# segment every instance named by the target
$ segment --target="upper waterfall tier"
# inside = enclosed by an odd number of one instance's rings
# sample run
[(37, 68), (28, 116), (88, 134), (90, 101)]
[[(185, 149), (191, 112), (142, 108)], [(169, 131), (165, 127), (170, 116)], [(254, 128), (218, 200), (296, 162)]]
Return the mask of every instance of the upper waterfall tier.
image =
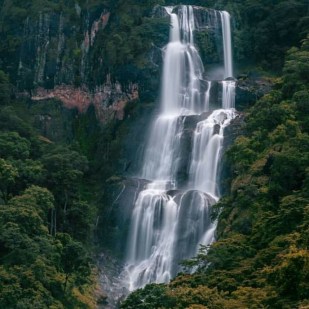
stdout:
[(162, 114), (176, 115), (195, 114), (199, 113), (205, 110), (205, 106), (202, 106), (201, 98), (200, 83), (204, 70), (204, 68), (198, 52), (195, 47), (193, 35), (194, 29), (194, 16), (192, 6), (187, 7), (185, 6), (179, 15), (171, 12), (171, 8), (167, 8), (167, 11), (170, 15), (171, 20), (170, 41), (164, 51), (164, 64), (162, 82), (162, 93), (161, 102)]
[(223, 11), (221, 12), (220, 13), (221, 17), (222, 29), (223, 38), (224, 56), (224, 65), (225, 69), (224, 72), (224, 78), (234, 77), (233, 76), (232, 53), (231, 35), (230, 16), (228, 12), (224, 11)]
[[(231, 29), (231, 21), (230, 14), (225, 11), (220, 11), (208, 8), (193, 6), (181, 6), (168, 7), (166, 8), (158, 6), (154, 9), (153, 16), (171, 18), (171, 24), (175, 25), (175, 19), (179, 18), (179, 22), (176, 26), (171, 27), (171, 29), (177, 38), (169, 41), (180, 41), (183, 43), (187, 42), (196, 45), (205, 66), (209, 65), (213, 69), (203, 73), (203, 78), (214, 80), (222, 80), (233, 77), (233, 63)], [(172, 18), (170, 14), (174, 14)]]

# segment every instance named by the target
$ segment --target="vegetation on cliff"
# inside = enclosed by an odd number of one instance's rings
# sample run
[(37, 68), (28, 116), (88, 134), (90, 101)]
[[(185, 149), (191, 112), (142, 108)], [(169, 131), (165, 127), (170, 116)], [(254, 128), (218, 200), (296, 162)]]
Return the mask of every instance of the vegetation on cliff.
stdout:
[[(282, 68), (286, 51), (293, 46), (300, 46), (300, 41), (307, 35), (309, 26), (308, 9), (308, 1), (304, 0), (280, 0), (276, 1), (260, 0), (232, 1), (234, 0), (188, 0), (184, 4), (198, 5), (215, 9), (228, 11), (231, 15), (234, 28), (233, 36), (234, 44), (234, 59), (239, 66), (254, 65), (255, 69), (259, 67), (272, 72), (280, 71)], [(183, 3), (183, 1), (173, 1), (165, 0), (167, 4)]]

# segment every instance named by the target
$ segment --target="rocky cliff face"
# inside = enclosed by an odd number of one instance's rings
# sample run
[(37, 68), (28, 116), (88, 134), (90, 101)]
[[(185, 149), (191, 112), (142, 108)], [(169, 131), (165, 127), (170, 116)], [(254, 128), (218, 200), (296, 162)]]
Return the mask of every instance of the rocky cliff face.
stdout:
[(88, 82), (90, 73), (88, 69), (90, 65), (89, 53), (91, 48), (95, 43), (97, 33), (105, 28), (110, 17), (110, 13), (104, 9), (97, 10), (93, 12), (82, 11), (80, 7), (76, 4), (75, 9), (70, 16), (64, 12), (39, 12), (37, 16), (28, 16), (24, 22), (17, 73), (17, 82), (19, 89), (29, 89), (40, 87), (51, 89), (60, 84), (69, 84), (80, 85)]
[[(68, 11), (64, 9), (60, 11), (55, 9), (43, 10), (34, 15), (30, 14), (25, 18), (20, 36), (21, 43), (17, 51), (18, 67), (13, 68), (16, 72), (16, 85), (20, 95), (26, 95), (35, 101), (54, 98), (60, 101), (68, 108), (75, 108), (80, 112), (85, 112), (90, 105), (94, 105), (98, 119), (102, 122), (106, 122), (111, 119), (124, 119), (124, 109), (128, 102), (137, 100), (140, 94), (139, 89), (143, 94), (143, 100), (154, 100), (159, 89), (158, 79), (161, 63), (161, 49), (166, 42), (154, 38), (157, 34), (151, 33), (150, 41), (154, 41), (153, 47), (144, 50), (143, 65), (141, 70), (129, 65), (117, 66), (118, 76), (108, 73), (109, 59), (104, 58), (105, 54), (99, 52), (106, 44), (99, 35), (110, 30), (109, 25), (111, 18), (117, 19), (116, 12), (111, 13), (102, 6), (86, 10), (75, 3), (74, 9)], [(220, 24), (216, 11), (194, 7), (194, 12), (196, 19), (197, 40), (201, 50), (201, 54), (205, 56), (204, 63), (215, 63), (223, 60), (218, 57), (221, 46), (215, 39), (220, 28)], [(169, 19), (166, 11), (163, 7), (157, 6), (152, 10), (151, 17), (152, 21), (162, 19), (167, 23)], [(205, 29), (210, 23), (212, 27)], [(179, 6), (173, 9), (178, 10)]]
[(81, 113), (85, 112), (90, 105), (94, 105), (97, 117), (103, 124), (113, 119), (122, 120), (124, 119), (124, 109), (129, 102), (137, 100), (139, 96), (138, 93), (138, 84), (134, 84), (130, 83), (127, 88), (123, 90), (121, 85), (119, 82), (111, 83), (109, 78), (106, 83), (91, 90), (85, 85), (81, 87), (75, 87), (72, 85), (57, 85), (52, 89), (48, 89), (41, 87), (36, 88), (31, 97), (32, 100), (37, 101), (52, 99), (56, 99), (62, 102), (66, 108), (70, 109), (75, 108)]
[[(40, 11), (35, 14), (29, 12), (23, 23), (22, 31), (19, 29), (19, 44), (16, 48), (15, 59), (9, 59), (10, 63), (8, 67), (11, 71), (12, 80), (15, 80), (18, 96), (28, 97), (34, 101), (43, 101), (49, 99), (55, 99), (62, 102), (67, 109), (75, 108), (81, 113), (85, 112), (91, 104), (95, 107), (97, 118), (104, 123), (112, 119), (122, 120), (124, 116), (124, 109), (128, 102), (137, 100), (139, 96), (138, 84), (127, 80), (122, 84), (102, 68), (106, 60), (101, 57), (94, 59), (94, 50), (97, 50), (103, 42), (97, 42), (97, 34), (105, 30), (110, 18), (110, 12), (101, 6), (91, 10), (84, 10), (76, 2), (74, 9), (69, 12), (65, 9), (61, 11), (48, 9)], [(94, 67), (102, 73), (100, 79), (94, 79), (92, 73)]]

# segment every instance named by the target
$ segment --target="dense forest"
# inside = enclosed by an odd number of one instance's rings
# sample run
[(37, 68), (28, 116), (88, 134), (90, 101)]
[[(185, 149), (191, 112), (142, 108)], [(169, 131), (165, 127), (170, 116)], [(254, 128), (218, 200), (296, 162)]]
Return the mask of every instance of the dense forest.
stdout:
[[(101, 251), (104, 242), (108, 248), (116, 236), (110, 214), (111, 202), (107, 187), (120, 178), (124, 170), (129, 132), (153, 107), (158, 96), (160, 65), (154, 65), (150, 53), (164, 45), (168, 36), (168, 22), (161, 18), (151, 18), (155, 5), (174, 5), (184, 2), (164, 0), (92, 0), (86, 1), (0, 0), (0, 293), (0, 308), (96, 308), (97, 280), (96, 253)], [(122, 304), (122, 308), (306, 308), (309, 304), (309, 195), (309, 136), (309, 6), (306, 0), (265, 1), (261, 0), (232, 1), (226, 0), (196, 0), (185, 3), (227, 10), (232, 14), (234, 51), (237, 72), (242, 79), (257, 76), (271, 83), (272, 91), (242, 109), (244, 119), (239, 136), (225, 154), (226, 167), (225, 194), (215, 208), (213, 219), (218, 219), (217, 240), (210, 248), (202, 247), (197, 257), (183, 262), (185, 271), (168, 284), (152, 284), (131, 294)], [(124, 108), (123, 120), (110, 117), (104, 123), (100, 122), (92, 105), (83, 114), (74, 109), (66, 109), (58, 99), (50, 98), (39, 102), (31, 99), (37, 88), (53, 89), (57, 84), (67, 84), (93, 91), (106, 80), (107, 75), (125, 88), (131, 83), (139, 84), (139, 96)], [(60, 23), (49, 28), (51, 50), (46, 56), (44, 76), (40, 77), (41, 57), (39, 41), (44, 34), (35, 32), (42, 18), (58, 19)], [(85, 33), (103, 12), (110, 14), (108, 24), (98, 30), (89, 51), (82, 48)], [(56, 27), (62, 27), (66, 43), (59, 53), (60, 35), (57, 42)], [(201, 35), (197, 38), (200, 46), (206, 46), (208, 38)], [(131, 149), (141, 141), (131, 140)], [(60, 53), (62, 63), (61, 74), (59, 62)], [(198, 269), (193, 275), (191, 269)]]
[(77, 147), (53, 142), (38, 133), (25, 118), (29, 118), (26, 102), (22, 101), (18, 102), (9, 101), (7, 92), (9, 84), (7, 76), (1, 71), (1, 82), (2, 100), (0, 122), (1, 129), (0, 138), (1, 149), (0, 170), (1, 185), (0, 194), (1, 229), (0, 238), (1, 275), (0, 302), (2, 308), (68, 308), (87, 307), (86, 303), (91, 301), (84, 294), (91, 281), (92, 264), (87, 245), (92, 237), (93, 223), (92, 214), (97, 212), (91, 203), (85, 179), (87, 174), (89, 162)]

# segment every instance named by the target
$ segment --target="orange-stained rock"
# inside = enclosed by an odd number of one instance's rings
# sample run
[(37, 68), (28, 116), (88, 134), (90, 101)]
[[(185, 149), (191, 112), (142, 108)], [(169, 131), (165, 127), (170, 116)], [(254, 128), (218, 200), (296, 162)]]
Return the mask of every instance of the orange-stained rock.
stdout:
[(59, 85), (52, 89), (45, 89), (40, 87), (36, 89), (31, 97), (32, 100), (37, 101), (49, 99), (56, 99), (62, 101), (65, 107), (70, 109), (77, 108), (80, 113), (86, 112), (91, 103), (95, 107), (97, 118), (102, 122), (106, 122), (111, 119), (123, 120), (124, 116), (124, 109), (129, 102), (138, 99), (139, 96), (137, 84), (130, 84), (124, 92), (121, 86), (118, 82), (114, 83), (109, 82), (111, 81), (107, 77), (107, 82), (93, 91), (91, 91), (85, 86), (79, 87), (77, 88), (71, 85)]

